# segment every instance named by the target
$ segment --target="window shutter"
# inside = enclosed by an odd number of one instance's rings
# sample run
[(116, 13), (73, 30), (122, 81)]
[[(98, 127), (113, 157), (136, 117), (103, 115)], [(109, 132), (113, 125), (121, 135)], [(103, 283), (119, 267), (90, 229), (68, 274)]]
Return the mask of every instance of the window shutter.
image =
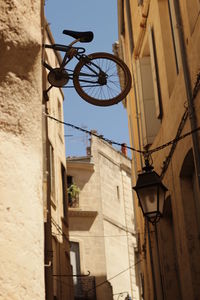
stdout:
[(141, 118), (141, 126), (142, 136), (143, 148), (152, 143), (160, 127), (160, 120), (156, 117), (155, 97), (154, 93), (152, 73), (151, 62), (149, 55), (148, 57), (144, 57), (136, 61), (137, 75), (137, 84), (139, 100), (139, 105)]
[(178, 28), (177, 30), (178, 25), (177, 22), (175, 9), (174, 4), (174, 0), (168, 0), (168, 4), (169, 8), (170, 18), (172, 31), (172, 35), (174, 47), (175, 56), (176, 62), (177, 74), (178, 74), (180, 69), (181, 63), (181, 53), (178, 34)]
[(157, 66), (156, 55), (155, 43), (154, 40), (153, 31), (150, 25), (148, 29), (149, 45), (150, 52), (151, 64), (152, 71), (153, 83), (154, 93), (156, 113), (157, 118), (161, 118), (161, 111), (159, 87), (159, 82)]

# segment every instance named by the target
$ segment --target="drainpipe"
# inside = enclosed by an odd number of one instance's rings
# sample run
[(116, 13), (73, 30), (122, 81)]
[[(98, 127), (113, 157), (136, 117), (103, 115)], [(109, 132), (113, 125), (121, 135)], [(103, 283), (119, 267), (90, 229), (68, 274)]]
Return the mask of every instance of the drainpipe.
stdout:
[[(43, 187), (43, 197), (46, 201), (46, 210), (45, 214), (46, 214), (44, 222), (44, 256), (45, 288), (45, 300), (53, 300), (53, 267), (52, 263), (53, 259), (52, 238), (51, 219), (51, 198), (50, 192), (51, 194), (50, 170), (50, 148), (48, 136), (48, 121), (46, 116), (43, 116)], [(42, 34), (43, 44), (44, 42), (44, 37), (46, 28), (46, 24), (44, 14), (44, 1), (41, 1), (41, 14)], [(47, 113), (47, 103), (43, 96), (43, 113)], [(46, 90), (46, 81), (44, 78), (44, 71), (43, 73), (43, 79), (42, 86), (43, 90)]]
[[(180, 0), (177, 1), (174, 1), (175, 15), (176, 13), (177, 22), (178, 26), (177, 27), (178, 31), (179, 41), (181, 52), (181, 56), (183, 71), (184, 78), (186, 91), (188, 104), (189, 119), (191, 127), (191, 131), (197, 128), (197, 123), (196, 114), (193, 103), (193, 95), (191, 82), (188, 64), (187, 57), (186, 49), (184, 40), (183, 25), (181, 14), (180, 5)], [(192, 135), (193, 150), (195, 167), (197, 177), (198, 181), (198, 186), (200, 192), (200, 151), (198, 137), (198, 133), (194, 132)], [(199, 201), (195, 198), (196, 212), (196, 216), (198, 227), (199, 235), (200, 237), (200, 205)]]

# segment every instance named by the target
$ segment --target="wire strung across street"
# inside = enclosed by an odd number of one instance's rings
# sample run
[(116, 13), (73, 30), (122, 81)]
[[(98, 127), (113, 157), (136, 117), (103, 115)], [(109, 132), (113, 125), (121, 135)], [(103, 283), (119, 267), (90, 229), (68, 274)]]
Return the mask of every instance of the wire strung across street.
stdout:
[[(110, 144), (121, 146), (125, 144), (123, 143), (119, 143), (104, 137), (99, 135), (96, 133), (92, 131), (89, 131), (85, 129), (75, 125), (68, 123), (67, 123), (56, 118), (50, 115), (45, 113), (45, 114), (48, 118), (53, 120), (64, 125), (72, 128), (81, 131), (90, 135), (92, 135), (100, 139), (106, 141), (104, 142), (112, 143)], [(126, 148), (131, 150), (134, 151), (141, 153), (145, 152), (144, 151), (140, 150), (138, 150), (129, 146), (126, 146)]]
[[(168, 142), (153, 149), (147, 150), (142, 150), (136, 149), (127, 145), (126, 144), (126, 148), (132, 150), (132, 151), (140, 153), (144, 155), (150, 155), (155, 152), (159, 151), (169, 146), (174, 144), (188, 136), (200, 130), (200, 127), (197, 127), (197, 128), (186, 133), (173, 139)], [(64, 125), (78, 130), (88, 134), (91, 135), (92, 135), (98, 138), (114, 145), (123, 146), (124, 146), (124, 143), (115, 142), (115, 141), (109, 139), (97, 134), (92, 131), (89, 131), (85, 129), (80, 127), (60, 120), (50, 115), (45, 113), (46, 117)]]
[[(144, 159), (145, 161), (145, 159), (149, 160), (150, 157), (151, 159), (151, 154), (160, 151), (165, 148), (171, 145), (173, 145), (172, 146), (166, 158), (163, 162), (163, 164), (161, 168), (162, 170), (160, 176), (162, 178), (163, 178), (168, 168), (170, 162), (172, 158), (174, 152), (176, 148), (177, 143), (188, 136), (191, 135), (200, 130), (200, 126), (182, 135), (181, 134), (189, 114), (190, 113), (188, 107), (186, 107), (177, 130), (175, 138), (164, 144), (152, 149), (144, 150), (136, 149), (127, 145), (126, 146), (126, 148), (132, 151), (134, 151), (143, 155)], [(114, 145), (123, 146), (126, 144), (123, 143), (119, 143), (99, 135), (93, 131), (89, 131), (85, 129), (63, 121), (59, 120), (56, 118), (45, 113), (46, 117), (47, 117), (57, 122), (73, 128), (98, 138)], [(193, 90), (192, 96), (192, 100), (193, 102), (197, 95), (200, 88), (200, 72), (198, 72)]]
[[(138, 264), (142, 262), (143, 259), (138, 260), (135, 264), (134, 264), (123, 270), (106, 280), (98, 284), (93, 288), (86, 291), (89, 292), (93, 290), (93, 289), (103, 285), (104, 284), (105, 284), (109, 281), (110, 281), (119, 276), (130, 269), (134, 267)], [(52, 217), (51, 219), (52, 223), (53, 223), (61, 235), (62, 232), (62, 234), (66, 239), (67, 237), (64, 233), (62, 229)], [(60, 275), (61, 278), (64, 275)], [(56, 279), (58, 278), (55, 279), (60, 281), (60, 279)], [(65, 282), (62, 283), (65, 284)], [(67, 283), (66, 285), (68, 285)]]
[(105, 280), (102, 282), (98, 284), (93, 288), (87, 291), (88, 293), (94, 289), (99, 287), (106, 283), (107, 283), (115, 278), (119, 276), (123, 273), (134, 267), (138, 264), (142, 262), (143, 259), (138, 260), (135, 264), (134, 264), (130, 266), (122, 271), (118, 273), (112, 277), (111, 277), (106, 280)]

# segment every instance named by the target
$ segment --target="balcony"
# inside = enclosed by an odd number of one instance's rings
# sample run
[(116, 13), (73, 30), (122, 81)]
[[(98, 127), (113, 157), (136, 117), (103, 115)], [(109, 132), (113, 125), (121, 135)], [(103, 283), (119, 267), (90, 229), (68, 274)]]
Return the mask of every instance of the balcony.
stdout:
[(87, 277), (80, 277), (74, 278), (74, 286), (75, 300), (96, 300), (96, 291), (95, 282), (95, 278), (94, 276), (91, 276)]
[(79, 196), (77, 195), (76, 197), (72, 197), (71, 194), (68, 193), (68, 204), (70, 208), (78, 208), (79, 206)]

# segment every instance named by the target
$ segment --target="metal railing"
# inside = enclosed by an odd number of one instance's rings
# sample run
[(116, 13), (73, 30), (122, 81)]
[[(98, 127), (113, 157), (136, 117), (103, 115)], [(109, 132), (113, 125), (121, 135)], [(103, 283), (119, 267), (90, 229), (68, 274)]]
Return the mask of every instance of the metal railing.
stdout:
[(69, 207), (74, 208), (80, 207), (79, 206), (79, 196), (76, 196), (76, 198), (72, 197), (69, 193), (68, 196), (68, 203)]
[(95, 281), (95, 277), (93, 276), (88, 276), (90, 277), (86, 277), (76, 278), (74, 282), (74, 286), (75, 300), (96, 300), (96, 292)]

